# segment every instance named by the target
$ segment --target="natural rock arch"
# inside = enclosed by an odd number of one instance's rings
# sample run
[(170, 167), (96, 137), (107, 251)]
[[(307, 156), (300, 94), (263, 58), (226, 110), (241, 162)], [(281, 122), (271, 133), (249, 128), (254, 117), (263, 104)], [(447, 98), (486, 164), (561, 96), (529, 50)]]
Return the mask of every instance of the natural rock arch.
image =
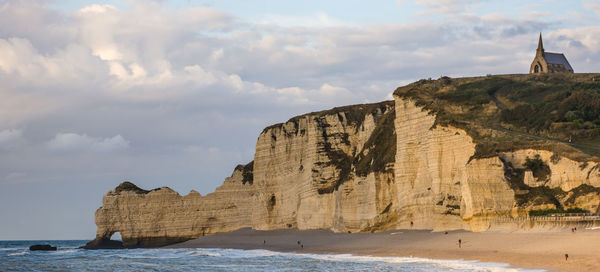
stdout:
[(122, 241), (122, 237), (120, 232), (116, 231), (118, 232), (114, 232), (111, 234), (109, 239), (111, 240), (118, 241)]

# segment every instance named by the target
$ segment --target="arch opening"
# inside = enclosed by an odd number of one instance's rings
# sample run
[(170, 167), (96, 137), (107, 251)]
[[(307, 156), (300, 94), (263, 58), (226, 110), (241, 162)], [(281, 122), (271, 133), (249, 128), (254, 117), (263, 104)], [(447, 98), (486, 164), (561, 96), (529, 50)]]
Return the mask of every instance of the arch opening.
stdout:
[(115, 232), (111, 234), (109, 239), (112, 240), (118, 241), (122, 241), (122, 237), (120, 233), (121, 232)]

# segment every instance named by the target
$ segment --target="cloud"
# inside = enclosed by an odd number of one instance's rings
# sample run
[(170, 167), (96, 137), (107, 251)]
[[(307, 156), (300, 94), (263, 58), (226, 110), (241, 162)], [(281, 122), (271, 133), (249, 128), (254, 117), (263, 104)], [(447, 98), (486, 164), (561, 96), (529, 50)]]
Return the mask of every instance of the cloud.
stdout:
[(124, 149), (129, 147), (129, 141), (125, 140), (120, 134), (109, 138), (97, 138), (91, 137), (85, 134), (67, 133), (57, 133), (54, 138), (47, 142), (46, 146), (52, 151), (61, 152), (87, 151), (98, 152), (109, 152)]
[(235, 26), (235, 18), (231, 15), (217, 9), (208, 7), (192, 7), (187, 9), (179, 10), (175, 11), (176, 15), (175, 17), (178, 22), (176, 23), (183, 25), (188, 25), (198, 27), (201, 29), (210, 30), (218, 30), (225, 31), (230, 29)]
[(439, 13), (444, 14), (459, 13), (463, 13), (469, 10), (470, 6), (476, 3), (480, 3), (483, 1), (471, 0), (415, 0), (415, 4), (422, 7), (427, 8), (427, 13)]
[(22, 130), (18, 129), (6, 129), (0, 131), (0, 148), (4, 149), (17, 147), (16, 146), (23, 140), (22, 137)]
[(583, 5), (585, 9), (591, 10), (600, 15), (600, 4), (598, 1), (594, 0), (582, 0)]
[[(51, 55), (42, 54), (37, 49), (29, 40), (15, 37), (4, 39), (0, 37), (0, 79), (4, 78), (3, 89), (15, 85), (26, 85), (39, 87), (52, 85), (81, 87), (83, 85), (93, 84), (107, 78), (103, 75), (107, 70), (105, 64), (101, 62), (96, 58), (90, 55), (89, 49), (79, 44), (72, 44), (68, 45), (64, 48), (58, 49)], [(5, 77), (10, 77), (10, 81)]]
[(86, 6), (80, 9), (80, 12), (83, 13), (92, 13), (101, 14), (118, 10), (117, 8), (111, 5), (105, 4), (107, 5), (91, 4), (93, 5)]
[(308, 16), (297, 16), (270, 14), (262, 16), (257, 22), (257, 24), (267, 25), (271, 26), (290, 27), (300, 27), (317, 28), (338, 27), (351, 25), (351, 23), (342, 21), (331, 17), (324, 12), (318, 12)]

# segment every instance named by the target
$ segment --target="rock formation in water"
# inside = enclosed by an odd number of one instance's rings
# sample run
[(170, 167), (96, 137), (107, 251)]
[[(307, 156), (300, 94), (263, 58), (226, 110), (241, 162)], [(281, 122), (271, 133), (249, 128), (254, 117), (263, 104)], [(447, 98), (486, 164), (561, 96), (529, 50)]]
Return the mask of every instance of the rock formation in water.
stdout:
[[(600, 169), (594, 144), (577, 145), (566, 142), (567, 133), (576, 133), (581, 140), (597, 139), (600, 129), (588, 124), (588, 132), (577, 128), (577, 122), (560, 119), (579, 114), (581, 103), (568, 106), (573, 96), (586, 96), (585, 90), (599, 88), (595, 75), (576, 75), (561, 78), (520, 75), (456, 79), (423, 80), (400, 88), (394, 93), (395, 101), (342, 107), (295, 117), (286, 122), (265, 128), (258, 138), (253, 162), (237, 166), (230, 177), (213, 193), (203, 196), (193, 190), (185, 197), (166, 187), (147, 191), (127, 182), (108, 192), (96, 214), (97, 235), (91, 246), (109, 240), (113, 233), (120, 231), (124, 247), (153, 247), (246, 227), (262, 230), (285, 228), (312, 229), (328, 229), (338, 232), (369, 232), (403, 228), (444, 230), (457, 229), (480, 231), (489, 229), (494, 219), (500, 217), (521, 217), (533, 210), (578, 208), (596, 213), (600, 203)], [(529, 95), (544, 99), (551, 95), (556, 101), (556, 109), (545, 109), (550, 113), (535, 120), (544, 123), (535, 130), (524, 130), (520, 119), (514, 117), (518, 112), (540, 106)], [(555, 84), (568, 92), (550, 92)], [(599, 110), (592, 103), (585, 114)]]
[(29, 250), (32, 251), (56, 251), (57, 249), (57, 247), (49, 245), (50, 244), (37, 244), (29, 247)]

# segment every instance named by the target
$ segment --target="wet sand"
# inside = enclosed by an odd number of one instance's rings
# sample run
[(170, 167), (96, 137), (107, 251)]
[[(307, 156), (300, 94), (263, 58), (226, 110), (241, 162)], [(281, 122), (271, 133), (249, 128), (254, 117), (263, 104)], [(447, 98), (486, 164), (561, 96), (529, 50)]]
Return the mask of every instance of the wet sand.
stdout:
[[(262, 231), (243, 229), (234, 232), (207, 236), (197, 239), (169, 246), (169, 248), (224, 248), (247, 249), (263, 249), (286, 252), (301, 252), (323, 254), (353, 254), (357, 255), (419, 257), (438, 259), (458, 259), (508, 263), (519, 268), (542, 268), (551, 271), (600, 271), (600, 230), (579, 230), (574, 234), (568, 230), (549, 232), (520, 232), (510, 233), (488, 232), (475, 233), (466, 231), (434, 232), (423, 230), (400, 230), (377, 233), (356, 233), (352, 234), (338, 233), (322, 230), (310, 230), (300, 231), (293, 229)], [(462, 239), (462, 248), (458, 246), (458, 239)], [(564, 254), (569, 253), (569, 260), (565, 261)]]

